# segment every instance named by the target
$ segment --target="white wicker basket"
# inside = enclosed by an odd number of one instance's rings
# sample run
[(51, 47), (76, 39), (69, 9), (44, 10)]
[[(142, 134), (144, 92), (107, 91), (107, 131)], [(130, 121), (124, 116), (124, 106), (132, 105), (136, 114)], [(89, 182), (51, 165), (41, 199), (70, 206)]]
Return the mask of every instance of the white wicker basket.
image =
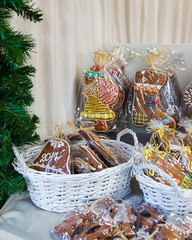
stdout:
[[(164, 212), (168, 213), (172, 212), (178, 215), (183, 216), (187, 215), (192, 217), (192, 190), (187, 189), (183, 189), (177, 185), (171, 177), (162, 170), (156, 166), (152, 164), (149, 164), (143, 163), (139, 165), (133, 167), (133, 173), (135, 176), (140, 185), (140, 187), (144, 194), (144, 198), (146, 202), (150, 203), (157, 206), (163, 210)], [(153, 170), (170, 184), (170, 186), (156, 181), (151, 178), (144, 173), (145, 172), (143, 171), (148, 169)]]
[[(61, 212), (67, 212), (79, 207), (104, 196), (111, 196), (117, 199), (125, 197), (130, 191), (131, 172), (134, 161), (134, 156), (138, 157), (135, 150), (138, 145), (138, 141), (135, 133), (128, 129), (118, 134), (117, 140), (104, 140), (109, 150), (115, 151), (117, 155), (122, 157), (128, 161), (115, 167), (108, 168), (98, 172), (83, 174), (76, 174), (72, 175), (62, 174), (57, 174), (37, 171), (28, 167), (27, 164), (33, 161), (39, 154), (43, 147), (35, 147), (31, 148), (26, 151), (23, 151), (14, 147), (13, 149), (16, 156), (16, 158), (13, 164), (14, 168), (25, 177), (30, 195), (31, 199), (35, 205), (48, 211)], [(130, 132), (134, 139), (134, 146), (124, 143), (120, 141), (121, 136)]]

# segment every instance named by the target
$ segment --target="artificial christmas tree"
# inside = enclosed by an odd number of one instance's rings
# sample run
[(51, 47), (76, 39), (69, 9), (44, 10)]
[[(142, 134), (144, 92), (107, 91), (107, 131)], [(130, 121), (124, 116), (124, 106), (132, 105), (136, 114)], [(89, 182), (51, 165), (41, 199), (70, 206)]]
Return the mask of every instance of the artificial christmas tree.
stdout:
[(31, 89), (33, 85), (31, 79), (35, 72), (35, 68), (26, 64), (27, 59), (30, 57), (30, 52), (34, 47), (34, 43), (33, 38), (29, 35), (23, 34), (12, 28), (9, 21), (13, 17), (13, 13), (16, 11), (17, 15), (34, 22), (38, 22), (42, 20), (42, 13), (38, 8), (34, 8), (34, 4), (31, 4), (31, 1), (27, 0), (1, 0), (0, 3), (0, 207), (1, 207), (9, 195), (22, 191), (25, 185), (25, 182), (22, 176), (14, 170), (12, 163), (14, 159), (14, 155), (12, 149), (13, 145), (20, 147), (26, 144), (31, 144), (36, 142), (39, 140), (39, 136), (35, 132), (38, 121), (38, 117), (34, 115), (31, 116), (26, 109), (28, 107), (32, 104), (33, 100)]

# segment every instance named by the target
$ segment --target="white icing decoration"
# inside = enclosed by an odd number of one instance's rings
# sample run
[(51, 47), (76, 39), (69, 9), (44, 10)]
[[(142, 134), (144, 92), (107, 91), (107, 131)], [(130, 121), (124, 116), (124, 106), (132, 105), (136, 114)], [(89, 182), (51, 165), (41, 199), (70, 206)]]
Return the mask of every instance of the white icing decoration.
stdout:
[(187, 90), (184, 95), (184, 101), (185, 101), (187, 105), (192, 106), (192, 89), (191, 88)]

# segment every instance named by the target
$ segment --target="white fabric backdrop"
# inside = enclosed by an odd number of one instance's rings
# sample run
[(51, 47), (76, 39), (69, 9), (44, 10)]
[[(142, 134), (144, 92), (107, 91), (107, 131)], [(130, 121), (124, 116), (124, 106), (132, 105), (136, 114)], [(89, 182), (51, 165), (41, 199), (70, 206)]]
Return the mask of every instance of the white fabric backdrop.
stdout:
[(53, 134), (55, 123), (61, 123), (67, 119), (72, 120), (74, 114), (73, 109), (76, 92), (81, 76), (81, 71), (92, 64), (92, 58), (89, 51), (103, 50), (103, 44), (110, 43), (149, 43), (153, 44), (157, 43), (172, 44), (188, 44), (192, 43), (192, 0), (36, 0), (36, 5), (42, 9), (44, 20), (40, 23), (35, 23), (25, 22), (15, 16), (13, 23), (17, 28), (27, 33), (32, 33), (36, 41), (37, 46), (30, 62), (36, 67), (37, 71), (34, 81), (33, 93), (35, 102), (30, 110), (38, 115), (41, 121), (38, 131), (42, 139)]

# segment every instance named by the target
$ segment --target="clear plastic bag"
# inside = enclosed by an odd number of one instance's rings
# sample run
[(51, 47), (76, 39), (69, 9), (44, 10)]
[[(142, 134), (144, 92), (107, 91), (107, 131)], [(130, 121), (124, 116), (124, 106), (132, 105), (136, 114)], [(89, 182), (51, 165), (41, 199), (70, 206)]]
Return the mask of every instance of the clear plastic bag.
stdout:
[[(163, 151), (156, 150), (151, 148), (145, 148), (143, 151), (144, 162), (156, 165), (158, 167), (166, 173), (176, 182), (179, 187), (186, 189), (192, 189), (192, 178), (188, 177), (183, 168), (179, 160), (177, 159), (173, 156)], [(155, 180), (164, 184), (169, 185), (170, 185), (167, 181), (158, 175), (158, 174), (151, 170), (147, 170), (147, 174)]]
[(107, 137), (99, 136), (92, 132), (89, 127), (82, 127), (78, 128), (72, 123), (68, 121), (63, 127), (60, 126), (59, 132), (56, 136), (52, 138), (47, 140), (38, 156), (35, 160), (28, 165), (29, 167), (38, 171), (43, 171), (52, 173), (63, 174), (63, 173), (70, 174), (90, 173), (102, 170), (109, 167), (114, 167), (118, 165), (127, 161), (127, 159), (125, 159), (113, 150), (108, 148), (107, 144), (104, 143), (109, 139)]
[(174, 88), (175, 85), (173, 79), (175, 79), (175, 75), (173, 72), (174, 68), (184, 69), (184, 60), (182, 55), (178, 53), (172, 51), (168, 51), (162, 50), (160, 51), (148, 49), (138, 55), (148, 64), (149, 68), (145, 69), (138, 70), (135, 74), (134, 85), (133, 106), (132, 111), (132, 120), (135, 125), (139, 127), (145, 126), (151, 119), (156, 119), (161, 120), (163, 124), (168, 125), (172, 128), (175, 128), (180, 118), (179, 100), (178, 100), (176, 92), (179, 91)]
[(73, 239), (78, 240), (82, 239), (86, 240), (101, 239), (103, 240), (119, 238), (126, 239), (136, 236), (136, 231), (135, 227), (137, 219), (136, 213), (134, 213), (133, 207), (129, 204), (124, 202), (118, 203), (111, 198), (105, 198), (95, 201), (92, 205), (88, 206), (84, 209), (79, 209), (72, 213), (66, 215), (63, 220), (59, 225), (55, 226), (53, 231), (59, 238), (64, 240)]
[[(83, 72), (83, 83), (80, 87), (80, 90), (77, 99), (77, 103), (75, 111), (76, 113), (76, 125), (78, 126), (85, 121), (92, 122), (93, 129), (97, 132), (106, 132), (110, 130), (116, 130), (121, 128), (121, 125), (124, 121), (124, 117), (122, 117), (124, 112), (125, 102), (127, 102), (129, 94), (131, 94), (132, 89), (131, 84), (127, 79), (124, 74), (120, 65), (118, 65), (123, 62), (123, 56), (127, 56), (129, 54), (125, 54), (125, 50), (123, 48), (119, 49), (115, 49), (114, 52), (96, 52), (94, 58), (94, 65), (89, 68)], [(129, 56), (131, 59), (131, 52)]]
[(148, 132), (152, 132), (152, 135), (150, 140), (149, 143), (156, 149), (164, 151), (168, 153), (175, 153), (180, 152), (180, 151), (184, 137), (185, 137), (185, 135), (178, 131), (168, 127), (168, 126), (163, 124), (161, 121), (154, 119), (152, 119), (148, 124), (147, 130)]
[(63, 132), (59, 126), (57, 124), (57, 135), (54, 137), (48, 140), (43, 147), (41, 152), (33, 162), (29, 164), (29, 167), (38, 171), (42, 171), (47, 172), (61, 174), (70, 174), (71, 172), (70, 165), (71, 167), (71, 148), (69, 144), (66, 140), (66, 138)]
[(190, 82), (185, 88), (183, 92), (182, 101), (181, 99), (182, 112), (182, 116), (185, 117), (189, 117), (187, 118), (192, 119), (192, 82)]

